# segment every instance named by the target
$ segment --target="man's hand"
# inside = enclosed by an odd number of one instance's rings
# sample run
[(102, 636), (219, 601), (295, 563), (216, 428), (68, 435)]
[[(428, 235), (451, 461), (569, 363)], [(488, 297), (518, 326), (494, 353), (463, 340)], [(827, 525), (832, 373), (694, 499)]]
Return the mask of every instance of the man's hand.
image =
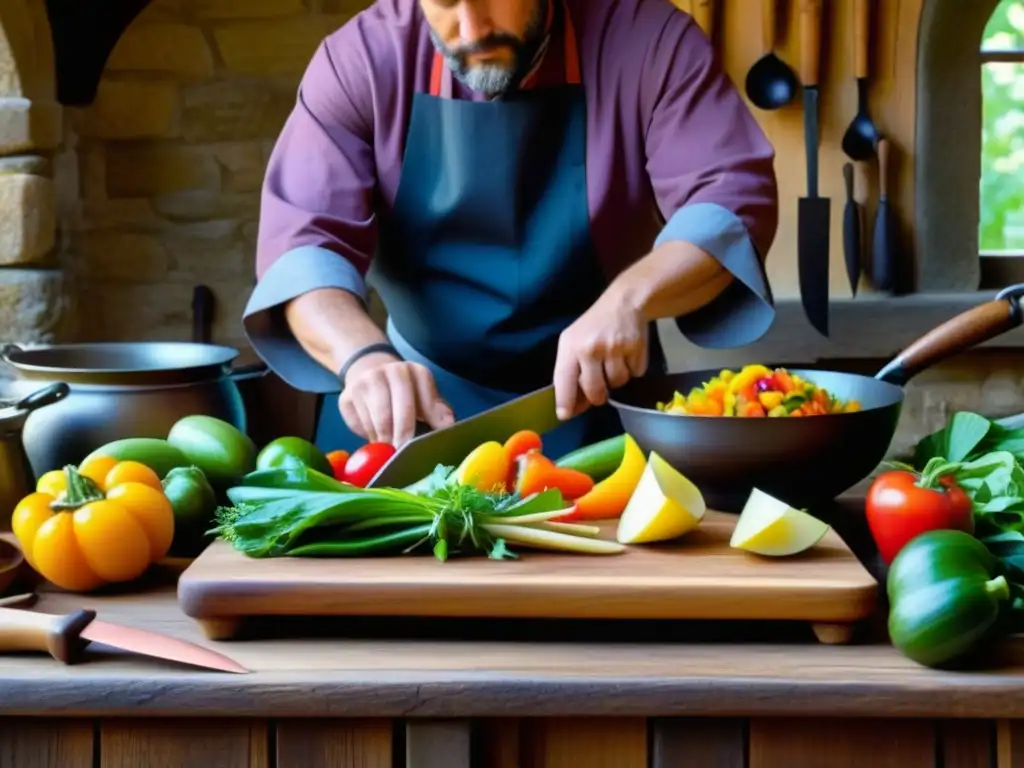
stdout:
[(455, 422), (451, 407), (439, 396), (432, 372), (422, 365), (397, 359), (385, 354), (373, 354), (356, 361), (347, 372), (345, 386), (339, 400), (341, 414), (347, 426), (356, 434), (372, 442), (387, 442), (398, 448), (413, 438), (417, 421), (423, 421), (433, 429), (445, 428)]
[(607, 400), (610, 389), (621, 387), (632, 378), (643, 375), (648, 366), (648, 324), (640, 310), (619, 298), (614, 292), (606, 291), (598, 301), (568, 328), (560, 336), (554, 379), (557, 413), (560, 419), (567, 420), (583, 412), (591, 405), (603, 405)]

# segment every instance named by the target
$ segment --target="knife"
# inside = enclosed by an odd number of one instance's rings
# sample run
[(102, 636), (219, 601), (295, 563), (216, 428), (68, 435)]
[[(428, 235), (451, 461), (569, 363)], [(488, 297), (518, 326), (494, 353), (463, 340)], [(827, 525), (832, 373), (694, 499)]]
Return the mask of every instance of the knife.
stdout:
[(799, 282), (803, 307), (810, 322), (826, 338), (829, 333), (829, 266), (830, 200), (819, 196), (818, 183), (819, 104), (819, 84), (822, 18), (822, 0), (800, 0), (800, 76), (803, 87), (804, 135), (806, 158), (807, 196), (798, 200), (798, 248)]
[(96, 611), (81, 610), (64, 615), (54, 615), (10, 608), (0, 608), (0, 650), (8, 652), (31, 651), (46, 651), (54, 658), (66, 664), (73, 664), (81, 660), (82, 653), (90, 641), (144, 655), (219, 671), (243, 674), (250, 671), (228, 657), (193, 643), (152, 632), (96, 620)]
[(855, 169), (852, 163), (848, 162), (843, 165), (843, 171), (846, 197), (843, 222), (843, 240), (846, 269), (852, 295), (857, 295), (862, 267), (862, 234), (863, 228), (861, 207), (855, 198)]
[(426, 477), (439, 465), (456, 466), (476, 447), (486, 441), (504, 442), (516, 432), (529, 429), (543, 435), (561, 424), (556, 414), (554, 386), (548, 386), (456, 423), (450, 427), (426, 433), (408, 442), (384, 465), (370, 482), (369, 487), (406, 487)]

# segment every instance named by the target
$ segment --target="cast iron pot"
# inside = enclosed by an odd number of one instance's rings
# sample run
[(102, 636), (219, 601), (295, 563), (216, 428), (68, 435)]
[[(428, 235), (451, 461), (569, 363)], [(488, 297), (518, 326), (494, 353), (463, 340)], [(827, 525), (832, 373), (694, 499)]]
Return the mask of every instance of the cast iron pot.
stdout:
[(35, 475), (79, 461), (99, 446), (111, 441), (131, 437), (165, 438), (176, 420), (195, 413), (217, 417), (246, 431), (246, 413), (236, 381), (264, 375), (267, 369), (261, 364), (231, 369), (239, 350), (210, 344), (169, 342), (70, 344), (28, 349), (8, 344), (0, 355), (20, 376), (13, 384), (15, 396), (28, 393), (45, 383), (61, 381), (70, 385), (69, 397), (28, 417), (22, 434), (32, 470)]
[(948, 358), (1020, 325), (1024, 318), (1020, 304), (1024, 283), (1004, 289), (995, 299), (956, 316), (916, 341), (873, 377), (825, 370), (789, 369), (844, 400), (857, 399), (863, 408), (858, 412), (797, 418), (746, 418), (673, 415), (656, 411), (656, 403), (669, 401), (676, 390), (685, 393), (720, 373), (716, 369), (637, 379), (614, 393), (609, 402), (617, 409), (625, 430), (645, 452), (655, 451), (698, 486), (711, 508), (739, 512), (754, 487), (796, 506), (807, 508), (833, 499), (871, 474), (885, 458), (898, 425), (904, 394), (902, 386), (916, 374)]

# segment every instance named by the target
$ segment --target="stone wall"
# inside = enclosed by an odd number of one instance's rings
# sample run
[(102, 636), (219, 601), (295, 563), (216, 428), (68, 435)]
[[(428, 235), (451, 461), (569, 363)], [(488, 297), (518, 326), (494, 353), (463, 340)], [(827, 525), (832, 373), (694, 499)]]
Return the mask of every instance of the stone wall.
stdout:
[(56, 195), (51, 159), (61, 140), (62, 111), (54, 98), (53, 61), (48, 25), (42, 0), (1, 0), (0, 5), (0, 330), (0, 338), (36, 342), (53, 341), (69, 323), (61, 273), (56, 267)]
[(319, 41), (363, 4), (334, 0), (155, 0), (127, 29), (111, 54), (93, 106), (68, 110), (67, 150), (60, 163), (62, 251), (83, 317), (76, 334), (80, 339), (184, 339), (189, 335), (191, 291), (197, 282), (209, 285), (218, 299), (214, 336), (219, 342), (242, 343), (239, 317), (253, 281), (253, 258), (262, 174), (273, 143), (294, 103), (298, 80)]
[[(191, 290), (197, 282), (211, 286), (219, 302), (213, 338), (222, 343), (243, 343), (239, 317), (251, 285), (260, 186), (267, 155), (294, 101), (297, 82), (318, 42), (362, 5), (362, 0), (156, 0), (133, 22), (113, 52), (93, 106), (62, 111), (54, 102), (52, 58), (42, 0), (0, 0), (0, 341), (184, 339), (189, 336)], [(1024, 411), (1024, 359), (1014, 354), (988, 353), (966, 357), (926, 374), (910, 386), (897, 450), (941, 424), (953, 410), (970, 409), (999, 416)], [(694, 363), (678, 355), (670, 362), (678, 369)]]

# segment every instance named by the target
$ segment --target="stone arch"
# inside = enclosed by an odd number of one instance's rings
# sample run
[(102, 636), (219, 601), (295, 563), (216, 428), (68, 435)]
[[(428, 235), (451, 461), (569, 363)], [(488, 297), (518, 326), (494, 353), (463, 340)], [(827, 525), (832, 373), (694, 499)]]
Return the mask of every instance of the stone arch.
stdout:
[(0, 5), (0, 266), (6, 267), (0, 271), (0, 340), (47, 343), (55, 338), (63, 316), (64, 299), (60, 271), (53, 262), (57, 230), (56, 191), (52, 176), (52, 157), (62, 140), (62, 109), (55, 99), (54, 57), (45, 0), (1, 0)]
[(951, 291), (978, 289), (981, 271), (978, 256), (979, 190), (982, 126), (981, 62), (980, 47), (984, 28), (1000, 0), (924, 0), (918, 35), (916, 142), (916, 204), (915, 219), (919, 252), (917, 284), (920, 291)]

